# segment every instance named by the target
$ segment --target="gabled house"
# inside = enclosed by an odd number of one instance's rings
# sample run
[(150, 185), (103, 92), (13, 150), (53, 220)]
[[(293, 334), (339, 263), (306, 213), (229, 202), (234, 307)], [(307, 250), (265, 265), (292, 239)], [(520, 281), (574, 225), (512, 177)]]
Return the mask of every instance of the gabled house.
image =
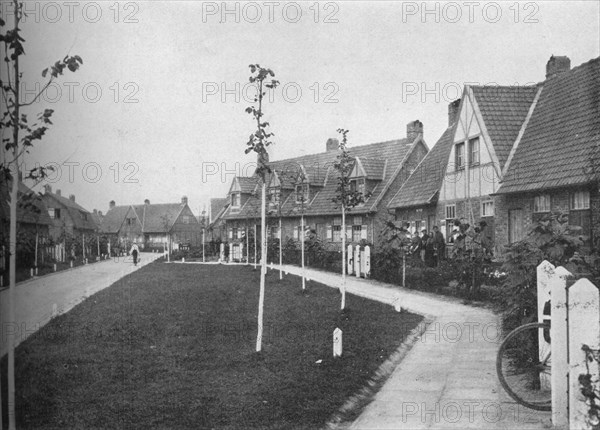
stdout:
[(437, 205), (441, 187), (445, 177), (448, 161), (453, 144), (454, 133), (457, 122), (460, 103), (460, 99), (448, 104), (448, 126), (440, 138), (417, 166), (406, 181), (388, 204), (388, 209), (394, 213), (398, 226), (408, 223), (410, 225), (409, 229), (412, 233), (420, 232), (425, 228), (429, 233), (435, 225), (439, 226), (440, 221)]
[(53, 193), (50, 185), (45, 185), (42, 198), (52, 221), (50, 228), (50, 235), (55, 240), (61, 240), (67, 237), (79, 238), (83, 236), (90, 237), (97, 231), (97, 227), (90, 212), (75, 202), (75, 195), (71, 194), (68, 199), (62, 195), (60, 189)]
[[(273, 172), (268, 179), (268, 191), (271, 199), (268, 207), (271, 227), (269, 233), (273, 238), (283, 234), (283, 240), (302, 238), (300, 215), (304, 214), (306, 231), (311, 230), (325, 243), (338, 249), (341, 244), (341, 207), (333, 202), (338, 184), (338, 173), (333, 167), (339, 152), (338, 139), (328, 139), (325, 152), (272, 162), (270, 166)], [(351, 175), (352, 186), (366, 195), (366, 202), (348, 211), (346, 236), (349, 244), (364, 241), (376, 243), (388, 217), (387, 204), (429, 150), (423, 138), (423, 125), (419, 120), (408, 123), (406, 138), (373, 144), (350, 147), (349, 151), (355, 162)], [(251, 178), (235, 178), (230, 191), (231, 202), (240, 202), (239, 208), (230, 206), (222, 217), (227, 221), (228, 240), (242, 240), (246, 230), (260, 223), (260, 181), (256, 176)], [(241, 188), (241, 181), (246, 184), (245, 193), (237, 190)], [(279, 215), (282, 219), (282, 232), (278, 226)], [(234, 194), (239, 191), (241, 195), (238, 201)]]
[(209, 221), (206, 240), (209, 241), (226, 241), (226, 231), (225, 222), (222, 217), (229, 204), (229, 198), (210, 198), (209, 215)]
[(502, 246), (522, 239), (531, 225), (549, 212), (562, 212), (568, 214), (570, 225), (579, 226), (590, 244), (594, 234), (594, 225), (598, 236), (600, 223), (600, 202), (598, 182), (600, 178), (600, 58), (593, 59), (571, 70), (569, 58), (552, 56), (546, 66), (546, 80), (540, 84), (538, 94), (520, 133), (507, 157), (508, 161), (503, 169), (502, 179), (496, 192), (496, 230), (497, 242)]
[(196, 246), (201, 244), (202, 238), (202, 228), (197, 219), (189, 207), (187, 197), (183, 196), (180, 203), (156, 204), (151, 204), (149, 200), (145, 200), (144, 204), (138, 205), (117, 206), (114, 201), (110, 201), (109, 210), (104, 217), (102, 224), (101, 231), (105, 234), (112, 237), (123, 246), (128, 248), (133, 242), (146, 249), (158, 248), (162, 250), (167, 243), (172, 243), (174, 249), (184, 246)]

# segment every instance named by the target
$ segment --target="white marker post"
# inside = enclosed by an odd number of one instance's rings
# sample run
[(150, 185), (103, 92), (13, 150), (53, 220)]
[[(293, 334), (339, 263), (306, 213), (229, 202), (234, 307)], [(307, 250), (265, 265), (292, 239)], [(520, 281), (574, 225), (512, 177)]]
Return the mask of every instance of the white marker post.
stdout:
[(342, 355), (342, 330), (338, 328), (336, 328), (333, 333), (333, 354), (334, 358), (339, 357)]

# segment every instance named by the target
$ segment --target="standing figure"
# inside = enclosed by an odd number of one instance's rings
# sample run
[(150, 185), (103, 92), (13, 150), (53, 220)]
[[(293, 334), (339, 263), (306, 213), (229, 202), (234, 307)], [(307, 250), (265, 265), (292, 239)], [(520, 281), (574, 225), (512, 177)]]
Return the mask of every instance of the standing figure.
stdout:
[(441, 260), (445, 259), (445, 239), (443, 235), (439, 230), (439, 226), (434, 226), (433, 228), (434, 250), (436, 258), (436, 265)]
[(134, 264), (136, 267), (138, 257), (139, 249), (136, 243), (133, 243), (130, 253), (132, 255)]

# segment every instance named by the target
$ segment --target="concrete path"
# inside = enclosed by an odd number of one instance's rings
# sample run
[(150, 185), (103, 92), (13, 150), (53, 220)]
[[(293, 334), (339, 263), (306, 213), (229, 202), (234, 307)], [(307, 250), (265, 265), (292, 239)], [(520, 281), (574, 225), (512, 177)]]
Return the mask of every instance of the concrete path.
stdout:
[[(340, 427), (358, 430), (381, 429), (540, 429), (551, 427), (551, 416), (549, 412), (538, 412), (519, 405), (507, 396), (498, 381), (495, 368), (496, 355), (501, 339), (499, 316), (487, 309), (463, 305), (460, 300), (407, 289), (375, 281), (348, 276), (346, 292), (391, 304), (397, 301), (403, 309), (423, 315), (432, 321), (371, 402), (353, 423)], [(312, 280), (337, 288), (341, 285), (341, 275), (328, 272), (306, 269), (306, 276)], [(284, 272), (301, 275), (301, 268), (294, 266), (284, 266)]]
[(134, 267), (131, 257), (121, 257), (86, 265), (36, 278), (16, 284), (15, 293), (15, 321), (8, 321), (8, 289), (0, 290), (0, 318), (1, 322), (0, 339), (0, 356), (6, 354), (7, 350), (6, 340), (9, 335), (14, 334), (17, 345), (48, 322), (53, 316), (66, 312), (91, 295), (109, 286), (124, 276), (133, 272), (163, 255), (158, 253), (141, 253), (141, 261)]

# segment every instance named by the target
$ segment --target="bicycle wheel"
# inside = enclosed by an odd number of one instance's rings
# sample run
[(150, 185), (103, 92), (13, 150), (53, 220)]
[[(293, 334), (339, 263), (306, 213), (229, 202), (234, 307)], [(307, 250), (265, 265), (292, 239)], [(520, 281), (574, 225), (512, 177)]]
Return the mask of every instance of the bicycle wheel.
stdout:
[(501, 384), (506, 391), (515, 401), (524, 406), (539, 411), (551, 411), (551, 385), (550, 381), (551, 369), (551, 354), (549, 340), (550, 323), (530, 323), (519, 327), (509, 333), (499, 348), (496, 363), (497, 373)]

